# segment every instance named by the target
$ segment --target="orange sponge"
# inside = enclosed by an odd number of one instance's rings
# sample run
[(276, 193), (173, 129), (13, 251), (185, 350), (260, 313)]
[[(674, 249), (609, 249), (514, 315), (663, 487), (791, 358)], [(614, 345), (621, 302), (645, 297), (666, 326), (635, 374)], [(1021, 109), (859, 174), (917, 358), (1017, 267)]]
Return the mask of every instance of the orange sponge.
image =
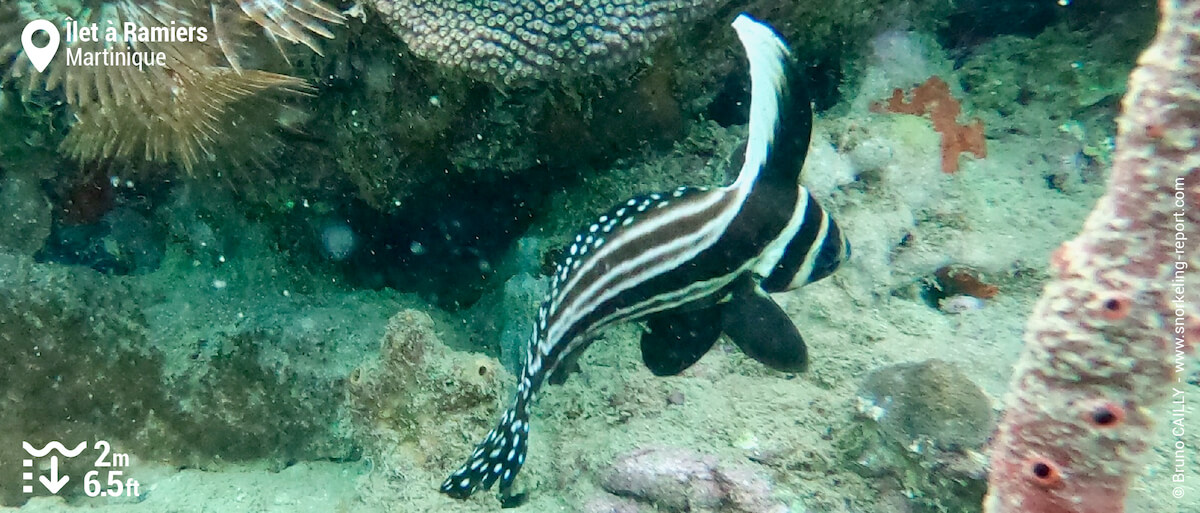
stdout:
[(905, 93), (900, 89), (895, 89), (886, 104), (874, 104), (871, 110), (916, 115), (928, 114), (936, 131), (941, 134), (942, 170), (950, 175), (958, 170), (958, 157), (961, 153), (969, 152), (979, 158), (986, 158), (986, 141), (983, 134), (983, 122), (977, 119), (966, 125), (960, 125), (957, 120), (961, 110), (960, 102), (951, 96), (947, 83), (935, 75), (931, 77), (925, 82), (913, 89), (911, 101), (905, 103)]

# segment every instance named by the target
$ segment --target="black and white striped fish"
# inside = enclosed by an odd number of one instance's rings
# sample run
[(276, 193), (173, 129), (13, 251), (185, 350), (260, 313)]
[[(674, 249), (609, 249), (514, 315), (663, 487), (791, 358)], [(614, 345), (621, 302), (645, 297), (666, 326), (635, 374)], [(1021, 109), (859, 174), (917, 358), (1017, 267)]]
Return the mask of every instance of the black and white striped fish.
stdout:
[(463, 466), (445, 480), (440, 491), (462, 499), (499, 481), (505, 496), (525, 460), (529, 433), (529, 408), (544, 381), (559, 382), (601, 329), (622, 321), (646, 320), (649, 330), (640, 340), (644, 361), (655, 375), (675, 375), (697, 362), (723, 332), (749, 356), (775, 369), (800, 372), (807, 364), (806, 347), (795, 326), (767, 293), (793, 289), (828, 276), (850, 255), (850, 247), (839, 228), (798, 181), (811, 136), (812, 110), (797, 66), (783, 41), (771, 28), (743, 13), (732, 24), (748, 55), (751, 84), (749, 134), (740, 172), (733, 184), (718, 189), (688, 188), (633, 198), (611, 210), (576, 235), (552, 279), (551, 291), (541, 306), (518, 385), (515, 401)]

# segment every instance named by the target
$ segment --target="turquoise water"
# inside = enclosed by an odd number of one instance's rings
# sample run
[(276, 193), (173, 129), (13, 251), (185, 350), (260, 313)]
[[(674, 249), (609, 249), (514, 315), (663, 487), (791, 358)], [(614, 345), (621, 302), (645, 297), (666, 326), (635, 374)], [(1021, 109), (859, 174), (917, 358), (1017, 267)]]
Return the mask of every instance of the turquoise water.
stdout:
[[(1150, 2), (975, 2), (855, 0), (829, 5), (782, 1), (660, 0), (473, 2), (286, 0), (233, 1), (0, 0), (0, 454), (0, 511), (492, 511), (507, 507), (540, 512), (978, 512), (987, 486), (987, 444), (999, 418), (1027, 315), (1046, 281), (1051, 251), (1077, 232), (1103, 189), (1112, 160), (1119, 102), (1135, 59), (1153, 35), (1156, 11)], [(804, 90), (815, 107), (801, 181), (854, 249), (823, 261), (816, 246), (799, 244), (784, 253), (829, 263), (832, 274), (808, 286), (753, 296), (763, 277), (729, 270), (730, 286), (689, 305), (690, 332), (651, 318), (601, 329), (561, 385), (544, 388), (528, 422), (528, 460), (503, 497), (495, 487), (459, 501), (438, 491), (510, 406), (543, 299), (583, 256), (617, 221), (689, 208), (679, 188), (719, 190), (741, 175), (754, 103), (744, 41), (729, 24), (744, 10), (776, 30), (797, 64), (792, 92)], [(1194, 501), (1172, 499), (1170, 429), (1164, 426), (1125, 507), (1128, 512), (1200, 512)], [(726, 332), (700, 360), (675, 376), (656, 377), (642, 361), (647, 323), (653, 333)], [(796, 102), (767, 152), (777, 173), (804, 155), (800, 127), (811, 123)], [(744, 240), (766, 240), (802, 229), (793, 203), (756, 202), (765, 223)], [(773, 369), (756, 341), (789, 339), (793, 325), (807, 346), (807, 368)], [(642, 265), (684, 276), (671, 300), (697, 295), (691, 262), (646, 257)], [(784, 257), (723, 245), (729, 269)], [(608, 262), (613, 266), (652, 254), (645, 239)], [(1185, 497), (1200, 494), (1195, 464), (1185, 470)], [(754, 101), (776, 114), (782, 101), (770, 94)], [(45, 19), (55, 34), (25, 28)], [(647, 230), (656, 237), (683, 237), (674, 230)]]

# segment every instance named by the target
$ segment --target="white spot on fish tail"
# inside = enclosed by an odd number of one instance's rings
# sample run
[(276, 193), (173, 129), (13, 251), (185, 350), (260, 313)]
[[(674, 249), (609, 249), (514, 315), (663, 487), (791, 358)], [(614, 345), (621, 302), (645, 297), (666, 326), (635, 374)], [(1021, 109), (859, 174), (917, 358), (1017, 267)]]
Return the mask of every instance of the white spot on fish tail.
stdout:
[(502, 464), (498, 462), (494, 464), (493, 469), (493, 473), (498, 474), (500, 474), (503, 469), (503, 468)]
[(580, 263), (581, 262), (577, 260), (572, 263), (572, 270), (577, 270), (579, 267)]
[(661, 199), (662, 198), (660, 194), (656, 193), (654, 193), (650, 195), (651, 200), (657, 201)]
[(518, 464), (523, 465), (523, 464), (525, 460), (525, 454), (523, 453), (519, 454), (517, 460)]
[(498, 446), (492, 451), (488, 454), (488, 457), (493, 460), (497, 458), (500, 454), (503, 448)]
[(466, 479), (464, 479), (460, 481), (458, 486), (462, 488), (468, 488), (470, 485), (470, 481)]
[(619, 217), (623, 217), (625, 214), (626, 210), (625, 208), (621, 208), (616, 211), (616, 216)]
[[(476, 471), (484, 464), (484, 460), (478, 459), (472, 462), (470, 466), (470, 471)], [(461, 476), (464, 472), (460, 471), (460, 472), (456, 474)]]
[(677, 198), (682, 196), (686, 190), (687, 189), (682, 187), (675, 190), (672, 195)]
[(578, 245), (574, 244), (570, 247), (569, 253), (572, 255), (576, 255), (578, 250)]
[(626, 205), (631, 207), (637, 204), (637, 200), (635, 199), (630, 199), (626, 204)]
[(508, 481), (511, 477), (512, 473), (510, 469), (506, 469), (503, 475), (503, 479), (504, 481)]
[(634, 218), (632, 217), (628, 217), (622, 222), (622, 226), (627, 226), (631, 224), (634, 220)]
[(476, 449), (472, 455), (472, 459), (477, 458), (483, 454), (484, 448), (480, 447)]
[[(598, 238), (595, 243), (594, 246), (597, 250), (598, 249), (604, 244), (605, 240), (606, 239), (600, 238)], [(609, 227), (606, 227), (605, 232), (609, 231)]]
[(589, 228), (588, 232), (592, 233), (596, 232), (599, 228), (600, 227), (596, 224), (592, 224)]
[(608, 216), (606, 215), (602, 215), (598, 220), (599, 223), (603, 223), (608, 221)]
[(515, 446), (510, 449), (506, 459), (511, 462), (515, 460), (516, 455), (517, 451), (517, 449)]
[(656, 205), (656, 208), (661, 208), (666, 207), (669, 203), (669, 201), (663, 201)]

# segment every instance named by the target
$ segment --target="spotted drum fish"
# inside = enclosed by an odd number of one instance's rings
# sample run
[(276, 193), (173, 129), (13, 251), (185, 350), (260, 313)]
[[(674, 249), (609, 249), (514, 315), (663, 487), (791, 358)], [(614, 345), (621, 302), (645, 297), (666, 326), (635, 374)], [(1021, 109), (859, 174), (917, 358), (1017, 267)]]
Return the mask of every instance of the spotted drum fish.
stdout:
[(576, 235), (557, 268), (549, 294), (540, 307), (513, 403), (463, 466), (444, 481), (441, 491), (455, 498), (465, 498), (500, 481), (500, 493), (506, 496), (525, 459), (529, 433), (529, 409), (544, 381), (561, 382), (601, 329), (623, 321), (646, 320), (648, 330), (640, 337), (643, 361), (655, 375), (676, 375), (699, 360), (723, 332), (747, 355), (775, 369), (798, 372), (807, 364), (806, 347), (794, 324), (767, 293), (794, 289), (830, 275), (850, 254), (850, 247), (838, 226), (798, 181), (811, 136), (812, 110), (798, 67), (782, 39), (768, 26), (742, 13), (732, 24), (748, 56), (751, 81), (749, 133), (739, 175), (731, 185), (715, 189), (681, 187), (672, 191), (633, 198), (606, 213)]

